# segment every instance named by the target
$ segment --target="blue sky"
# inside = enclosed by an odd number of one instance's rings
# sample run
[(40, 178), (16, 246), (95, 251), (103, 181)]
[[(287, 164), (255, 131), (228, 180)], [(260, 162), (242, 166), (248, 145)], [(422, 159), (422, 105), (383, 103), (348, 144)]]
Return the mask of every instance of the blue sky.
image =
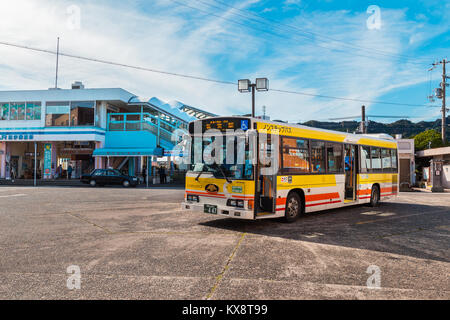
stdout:
[[(241, 78), (269, 77), (271, 88), (348, 98), (425, 105), (429, 104), (426, 97), (429, 93), (429, 68), (432, 61), (449, 57), (450, 29), (450, 1), (380, 1), (286, 0), (282, 1), (256, 0), (237, 1), (217, 0), (91, 1), (18, 0), (1, 4), (0, 40), (53, 50), (57, 36), (61, 37), (61, 48), (63, 52), (169, 71), (234, 82)], [(83, 80), (87, 87), (121, 87), (144, 97), (156, 96), (165, 100), (175, 99), (219, 114), (230, 115), (250, 112), (251, 95), (238, 93), (235, 87), (161, 75), (62, 57), (60, 67), (60, 85), (67, 88), (73, 80)], [(360, 114), (360, 102), (327, 99), (269, 91), (257, 94), (257, 112), (261, 113), (264, 104), (271, 119), (280, 119), (292, 122), (351, 116)], [(46, 89), (54, 82), (54, 56), (0, 46), (0, 90), (17, 89)], [(369, 115), (392, 115), (409, 116), (414, 121), (438, 119), (440, 115), (440, 108), (398, 106), (366, 103)], [(380, 8), (379, 28), (369, 29), (367, 21), (374, 14), (366, 10), (374, 5)], [(439, 84), (440, 68), (432, 72), (432, 88)], [(387, 123), (393, 119), (381, 119)], [(441, 104), (438, 99), (433, 105)]]

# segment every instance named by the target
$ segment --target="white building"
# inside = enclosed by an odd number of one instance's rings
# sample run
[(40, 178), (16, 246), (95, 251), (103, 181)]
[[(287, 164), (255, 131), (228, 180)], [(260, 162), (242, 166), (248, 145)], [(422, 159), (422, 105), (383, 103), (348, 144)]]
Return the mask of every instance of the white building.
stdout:
[(56, 178), (62, 170), (66, 176), (70, 165), (73, 179), (93, 169), (127, 163), (129, 173), (133, 174), (146, 163), (144, 157), (162, 156), (163, 149), (170, 149), (174, 146), (170, 140), (170, 133), (177, 128), (186, 128), (188, 122), (194, 119), (180, 109), (189, 107), (176, 101), (169, 105), (156, 98), (145, 100), (140, 99), (135, 95), (121, 88), (85, 89), (81, 83), (75, 82), (70, 89), (0, 91), (0, 179), (20, 178), (29, 179), (34, 177), (35, 153), (36, 148), (37, 178)]

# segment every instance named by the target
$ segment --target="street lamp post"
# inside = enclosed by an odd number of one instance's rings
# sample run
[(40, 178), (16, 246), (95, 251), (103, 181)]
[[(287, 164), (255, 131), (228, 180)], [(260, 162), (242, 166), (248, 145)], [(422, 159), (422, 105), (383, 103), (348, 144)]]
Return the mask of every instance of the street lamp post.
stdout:
[(268, 91), (269, 83), (268, 79), (266, 78), (257, 78), (255, 82), (255, 83), (252, 84), (249, 79), (244, 79), (238, 80), (238, 89), (241, 93), (248, 92), (252, 91), (252, 117), (255, 117), (255, 91)]

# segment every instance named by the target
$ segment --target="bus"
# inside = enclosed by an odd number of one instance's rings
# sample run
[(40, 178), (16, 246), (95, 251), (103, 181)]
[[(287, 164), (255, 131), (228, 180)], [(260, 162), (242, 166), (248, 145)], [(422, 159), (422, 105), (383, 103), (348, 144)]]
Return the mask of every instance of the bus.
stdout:
[[(391, 136), (384, 134), (372, 135), (347, 133), (249, 117), (213, 117), (194, 121), (189, 124), (189, 155), (190, 167), (186, 174), (185, 193), (182, 209), (234, 218), (251, 220), (273, 218), (283, 218), (288, 222), (292, 222), (305, 213), (337, 208), (360, 204), (378, 205), (380, 201), (394, 198), (398, 192), (398, 166), (397, 143)], [(210, 158), (224, 160), (212, 162)]]

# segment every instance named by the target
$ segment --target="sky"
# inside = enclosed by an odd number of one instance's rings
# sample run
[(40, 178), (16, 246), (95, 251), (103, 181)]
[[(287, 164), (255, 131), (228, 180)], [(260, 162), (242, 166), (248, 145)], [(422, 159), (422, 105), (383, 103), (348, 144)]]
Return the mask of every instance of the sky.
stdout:
[[(431, 63), (450, 57), (450, 0), (387, 1), (383, 0), (359, 1), (311, 0), (121, 0), (74, 1), (56, 0), (0, 0), (0, 41), (49, 50), (56, 50), (56, 39), (60, 36), (60, 50), (64, 53), (235, 83), (240, 79), (268, 78), (272, 89), (371, 101), (365, 103), (368, 115), (409, 117), (411, 121), (440, 119), (440, 100), (429, 102), (430, 89), (439, 86), (442, 70), (440, 66), (429, 72)], [(155, 96), (163, 100), (176, 100), (221, 115), (237, 115), (251, 112), (251, 94), (238, 92), (236, 86), (178, 77), (64, 57), (59, 58), (59, 88), (70, 88), (72, 81), (81, 80), (87, 88), (120, 87), (142, 97), (150, 98)], [(309, 95), (293, 94), (270, 91), (256, 93), (256, 114), (262, 114), (264, 105), (271, 119), (299, 122), (360, 115), (362, 102), (322, 98)], [(46, 89), (54, 85), (56, 57), (51, 54), (0, 45), (0, 90)], [(380, 104), (376, 101), (418, 105), (418, 107)], [(372, 118), (381, 122), (393, 122), (394, 118)]]

